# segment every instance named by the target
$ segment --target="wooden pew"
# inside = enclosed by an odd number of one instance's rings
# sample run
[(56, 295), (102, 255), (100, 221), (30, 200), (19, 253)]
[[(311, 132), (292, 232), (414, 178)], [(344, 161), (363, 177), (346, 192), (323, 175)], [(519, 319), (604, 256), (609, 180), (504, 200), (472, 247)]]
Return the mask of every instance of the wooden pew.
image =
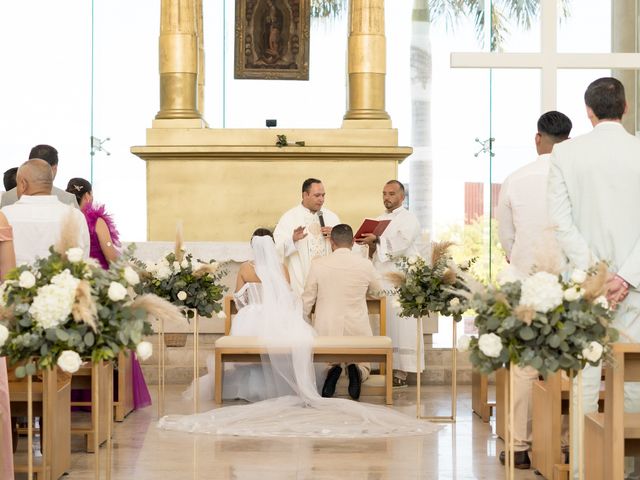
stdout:
[(585, 479), (590, 480), (624, 479), (624, 456), (640, 456), (640, 413), (624, 413), (624, 382), (640, 382), (640, 344), (614, 344), (611, 361), (605, 366), (605, 390), (604, 413), (596, 412), (585, 415), (584, 443), (585, 459)]
[[(546, 479), (569, 478), (569, 465), (564, 463), (565, 457), (562, 451), (562, 430), (563, 416), (569, 416), (569, 405), (571, 381), (568, 377), (560, 372), (551, 375), (545, 380), (534, 381), (532, 392), (532, 466)], [(601, 388), (600, 395), (599, 409), (602, 410), (604, 403), (604, 390)]]
[[(69, 472), (71, 464), (70, 431), (70, 396), (71, 388), (69, 378), (57, 370), (43, 371), (42, 382), (35, 379), (32, 384), (33, 412), (34, 417), (41, 417), (41, 433), (42, 457), (34, 457), (34, 473), (38, 480), (57, 479)], [(20, 417), (27, 417), (27, 381), (9, 381), (11, 416)], [(14, 456), (14, 468), (16, 473), (26, 473), (28, 469), (28, 460), (25, 454), (21, 453)]]
[(86, 362), (72, 377), (71, 385), (73, 389), (84, 389), (91, 390), (91, 402), (71, 402), (71, 406), (88, 406), (92, 408), (92, 412), (91, 419), (88, 425), (84, 424), (79, 425), (73, 424), (71, 430), (72, 434), (84, 435), (86, 440), (86, 453), (92, 453), (95, 451), (94, 446), (95, 427), (97, 422), (99, 427), (99, 444), (104, 443), (107, 439), (107, 424), (113, 420), (113, 416), (112, 397), (109, 396), (109, 383), (112, 382), (112, 374), (113, 364), (105, 362), (99, 370), (99, 386), (98, 399), (99, 405), (98, 414), (99, 422), (95, 421), (93, 413), (95, 412), (96, 393), (92, 388), (92, 365)]
[(495, 402), (489, 402), (488, 397), (488, 376), (479, 372), (475, 368), (472, 371), (472, 411), (480, 417), (484, 423), (489, 422), (492, 412), (495, 407)]
[(132, 383), (133, 385), (132, 362), (132, 352), (128, 352), (128, 356), (124, 352), (120, 352), (118, 356), (117, 373), (117, 396), (114, 392), (114, 418), (116, 422), (122, 422), (126, 416), (134, 410), (134, 401)]
[[(387, 404), (392, 405), (392, 346), (391, 339), (385, 336), (386, 332), (386, 298), (377, 299), (367, 299), (367, 305), (369, 314), (380, 314), (380, 336), (315, 337), (313, 351), (315, 362), (324, 362), (328, 363), (339, 362), (379, 362), (381, 375), (384, 380), (384, 384), (380, 380), (380, 376), (372, 375), (362, 384), (362, 396), (383, 394)], [(224, 362), (235, 362), (260, 363), (262, 355), (268, 353), (267, 348), (258, 337), (239, 337), (227, 336), (231, 329), (231, 322), (232, 314), (236, 313), (235, 306), (231, 296), (226, 296), (225, 301), (225, 311), (226, 315), (225, 328), (226, 335), (215, 342), (215, 400), (217, 404), (222, 404), (222, 391), (224, 368)], [(344, 387), (339, 384), (338, 392)]]

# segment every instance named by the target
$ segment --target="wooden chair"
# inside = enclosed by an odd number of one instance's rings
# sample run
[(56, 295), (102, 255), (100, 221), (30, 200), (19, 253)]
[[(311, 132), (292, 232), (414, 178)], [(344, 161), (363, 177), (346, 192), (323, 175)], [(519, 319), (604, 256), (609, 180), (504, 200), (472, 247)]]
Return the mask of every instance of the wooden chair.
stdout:
[(596, 412), (585, 415), (584, 443), (585, 459), (585, 478), (589, 480), (612, 479), (624, 479), (624, 456), (640, 456), (640, 413), (624, 413), (624, 382), (640, 382), (640, 344), (614, 344), (611, 361), (605, 368), (605, 374), (604, 413)]
[[(104, 362), (101, 368), (98, 369), (98, 376), (99, 390), (97, 396), (92, 386), (92, 368), (91, 364), (86, 363), (72, 376), (71, 385), (72, 389), (84, 389), (91, 390), (91, 402), (71, 402), (71, 406), (78, 406), (91, 407), (91, 419), (89, 424), (73, 425), (71, 429), (71, 434), (85, 435), (86, 445), (86, 453), (92, 453), (95, 451), (94, 446), (94, 437), (96, 430), (96, 425), (98, 425), (99, 445), (103, 444), (107, 439), (107, 423), (113, 421), (113, 406), (112, 398), (109, 394), (112, 389), (108, 387), (112, 380), (113, 363)], [(97, 397), (99, 407), (97, 413), (95, 407)]]
[[(71, 388), (68, 376), (61, 373), (56, 369), (43, 371), (42, 382), (34, 380), (32, 384), (33, 415), (40, 417), (42, 457), (34, 457), (34, 472), (37, 479), (42, 480), (57, 479), (69, 472), (71, 464), (70, 429), (70, 396)], [(19, 417), (27, 417), (27, 381), (9, 381), (11, 415)], [(14, 468), (16, 473), (26, 473), (28, 469), (28, 461), (25, 454), (14, 455)]]

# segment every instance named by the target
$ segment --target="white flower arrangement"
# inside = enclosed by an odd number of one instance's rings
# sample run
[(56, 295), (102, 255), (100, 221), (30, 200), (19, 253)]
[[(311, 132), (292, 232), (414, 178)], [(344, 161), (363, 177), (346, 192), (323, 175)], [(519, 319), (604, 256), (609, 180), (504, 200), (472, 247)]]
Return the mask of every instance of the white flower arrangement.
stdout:
[(460, 292), (467, 298), (459, 305), (450, 308), (460, 311), (472, 310), (476, 315), (474, 322), (479, 334), (478, 338), (472, 337), (469, 342), (469, 357), (472, 364), (482, 372), (487, 374), (512, 362), (521, 366), (531, 366), (544, 376), (558, 370), (577, 372), (588, 363), (595, 366), (608, 351), (611, 343), (617, 341), (618, 333), (611, 325), (614, 315), (605, 296), (607, 277), (606, 265), (600, 264), (586, 272), (575, 271), (565, 278), (545, 272), (538, 272), (523, 281), (508, 282), (497, 287), (484, 285), (467, 278), (468, 293)]
[(168, 320), (182, 318), (181, 312), (173, 305), (153, 295), (144, 295), (133, 298), (131, 283), (133, 276), (127, 269), (127, 257), (111, 264), (110, 270), (103, 270), (98, 263), (83, 260), (81, 249), (61, 249), (64, 253), (58, 253), (52, 246), (49, 257), (37, 259), (32, 265), (21, 265), (7, 274), (7, 278), (0, 288), (0, 297), (5, 306), (0, 312), (0, 356), (7, 356), (11, 365), (26, 362), (16, 368), (16, 376), (22, 376), (57, 365), (65, 371), (73, 373), (83, 361), (112, 361), (122, 351), (135, 350), (145, 336), (152, 333), (148, 315)]
[(177, 248), (175, 252), (169, 252), (156, 262), (145, 263), (137, 261), (138, 265), (142, 267), (145, 272), (142, 279), (141, 290), (147, 292), (155, 294), (180, 307), (188, 309), (187, 313), (190, 318), (193, 314), (192, 310), (196, 310), (199, 316), (210, 317), (222, 310), (222, 301), (224, 292), (226, 288), (220, 281), (227, 272), (220, 269), (218, 263), (214, 261), (205, 262), (193, 258), (192, 254), (185, 252), (184, 248)]

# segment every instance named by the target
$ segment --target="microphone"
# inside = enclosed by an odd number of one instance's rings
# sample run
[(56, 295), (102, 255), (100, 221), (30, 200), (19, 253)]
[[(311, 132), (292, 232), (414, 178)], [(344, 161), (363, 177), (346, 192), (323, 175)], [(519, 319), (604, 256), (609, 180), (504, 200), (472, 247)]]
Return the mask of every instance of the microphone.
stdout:
[[(319, 222), (321, 227), (325, 227), (324, 216), (323, 218), (323, 213), (320, 209), (317, 214), (318, 214), (318, 216)], [(323, 236), (327, 236), (324, 234), (323, 232)]]

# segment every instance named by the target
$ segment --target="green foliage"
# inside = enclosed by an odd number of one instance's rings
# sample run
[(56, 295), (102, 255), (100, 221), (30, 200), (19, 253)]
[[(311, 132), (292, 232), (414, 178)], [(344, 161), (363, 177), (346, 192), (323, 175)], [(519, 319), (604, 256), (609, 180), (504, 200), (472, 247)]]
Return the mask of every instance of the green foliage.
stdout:
[[(440, 235), (440, 241), (448, 241), (454, 244), (451, 248), (452, 258), (457, 262), (462, 262), (470, 258), (478, 259), (471, 266), (469, 271), (475, 278), (484, 283), (488, 283), (496, 278), (497, 273), (507, 266), (504, 251), (500, 245), (497, 233), (497, 219), (491, 219), (490, 225), (483, 217), (479, 217), (471, 223), (462, 225), (458, 224), (452, 225)], [(489, 246), (492, 254), (489, 257)]]
[[(16, 370), (17, 377), (34, 372), (36, 366), (28, 360), (35, 356), (38, 369), (52, 368), (63, 351), (70, 350), (78, 353), (83, 359), (95, 362), (115, 359), (121, 350), (135, 349), (144, 336), (152, 333), (145, 311), (131, 306), (135, 291), (125, 278), (126, 257), (112, 264), (109, 270), (102, 269), (98, 263), (91, 260), (70, 261), (66, 256), (56, 252), (51, 247), (49, 256), (38, 260), (30, 265), (21, 265), (9, 273), (1, 288), (2, 320), (9, 330), (9, 337), (0, 350), (0, 355), (8, 357), (10, 364), (29, 362)], [(60, 310), (64, 316), (51, 325), (42, 323), (32, 307), (36, 298), (45, 295), (48, 286), (66, 271), (80, 283), (75, 291), (67, 289), (49, 297), (52, 301), (69, 295), (73, 298), (73, 313), (80, 305), (86, 307), (85, 314), (75, 317), (70, 308)], [(113, 283), (120, 284), (127, 292), (123, 299), (116, 301), (109, 299), (109, 289)], [(19, 286), (21, 275), (26, 272), (32, 273), (36, 284), (28, 288)], [(88, 295), (83, 296), (79, 290), (82, 283)]]
[(463, 312), (457, 310), (451, 311), (451, 305), (460, 301), (459, 291), (466, 289), (460, 276), (460, 271), (467, 271), (475, 260), (468, 261), (460, 268), (446, 251), (446, 246), (441, 255), (437, 255), (432, 264), (420, 256), (412, 257), (403, 256), (396, 260), (396, 265), (404, 275), (404, 280), (394, 291), (401, 308), (400, 316), (417, 318), (436, 312), (446, 316), (452, 316), (455, 321), (461, 321)]
[[(221, 312), (223, 308), (222, 302), (224, 293), (227, 289), (220, 281), (227, 273), (226, 268), (220, 268), (214, 260), (207, 262), (199, 260), (194, 260), (192, 254), (185, 254), (183, 259), (179, 260), (174, 252), (170, 252), (156, 263), (143, 264), (146, 272), (143, 276), (142, 291), (152, 293), (178, 306), (196, 310), (199, 316), (210, 317), (215, 313)], [(192, 316), (194, 312), (188, 311), (188, 317)], [(182, 299), (180, 297), (186, 294), (186, 298)]]
[[(570, 301), (565, 296), (560, 305), (545, 313), (539, 312), (528, 306), (520, 305), (523, 283), (516, 281), (497, 286), (489, 286), (472, 293), (466, 301), (456, 307), (458, 311), (473, 310), (476, 316), (474, 322), (480, 336), (471, 338), (469, 346), (471, 363), (482, 372), (487, 374), (512, 362), (521, 366), (530, 366), (538, 370), (544, 377), (558, 370), (569, 372), (581, 370), (588, 363), (596, 365), (600, 359), (591, 361), (584, 357), (584, 350), (594, 341), (603, 346), (603, 356), (610, 350), (610, 344), (618, 339), (618, 331), (610, 326), (615, 313), (597, 299), (584, 295)], [(499, 356), (495, 357), (485, 355), (479, 345), (480, 338), (493, 333), (500, 338), (502, 346)], [(566, 282), (559, 278), (563, 291), (573, 288), (580, 290), (581, 286), (570, 281)]]

